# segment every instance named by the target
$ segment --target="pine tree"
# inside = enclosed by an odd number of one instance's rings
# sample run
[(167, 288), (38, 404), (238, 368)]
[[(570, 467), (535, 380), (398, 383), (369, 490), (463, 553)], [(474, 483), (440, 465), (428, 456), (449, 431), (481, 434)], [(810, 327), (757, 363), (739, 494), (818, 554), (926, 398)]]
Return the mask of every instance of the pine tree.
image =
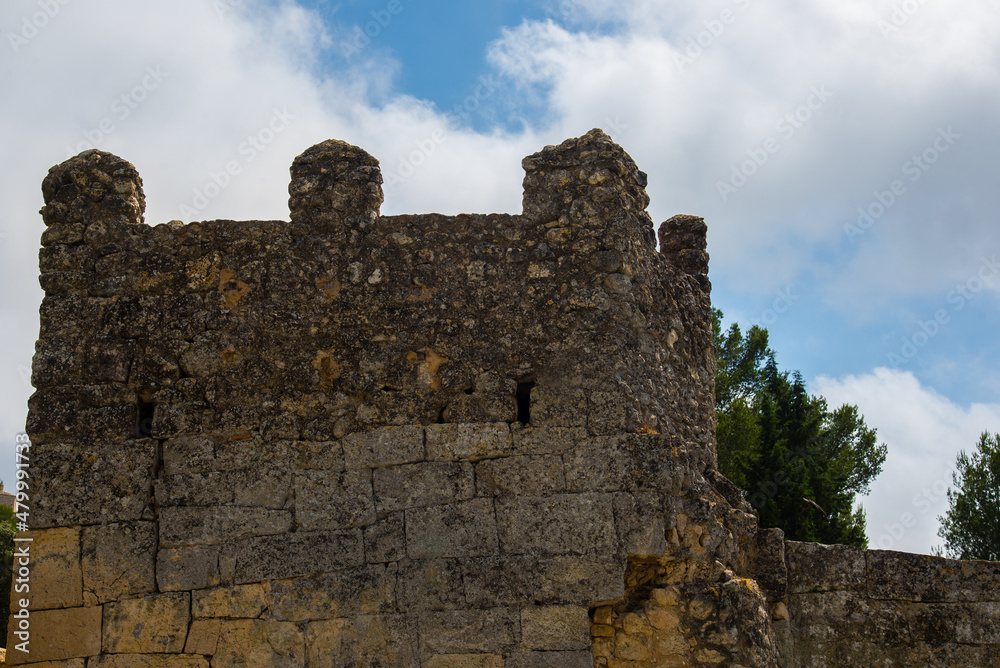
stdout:
[(948, 489), (949, 511), (938, 519), (943, 523), (938, 533), (945, 541), (945, 553), (951, 558), (1000, 561), (1000, 433), (990, 436), (989, 432), (983, 432), (975, 450), (970, 456), (963, 450), (958, 455), (953, 480), (957, 489)]
[(886, 456), (886, 445), (877, 443), (876, 431), (867, 427), (856, 406), (845, 406), (830, 412), (825, 398), (810, 396), (800, 374), (779, 371), (774, 351), (769, 348), (767, 330), (753, 326), (744, 337), (736, 324), (723, 333), (721, 323), (722, 313), (716, 309), (714, 326), (717, 363), (717, 439), (720, 471), (742, 489), (759, 514), (762, 527), (781, 527), (787, 539), (867, 546), (864, 509), (855, 508), (855, 496), (867, 494), (870, 483), (880, 472)]

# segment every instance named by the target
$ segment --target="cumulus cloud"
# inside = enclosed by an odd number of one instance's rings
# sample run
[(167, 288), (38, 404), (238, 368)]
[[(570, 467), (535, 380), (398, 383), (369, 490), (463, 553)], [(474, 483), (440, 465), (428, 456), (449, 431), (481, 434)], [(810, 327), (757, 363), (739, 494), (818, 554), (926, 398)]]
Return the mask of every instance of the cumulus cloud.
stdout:
[[(558, 4), (575, 22), (524, 23), (493, 44), (492, 61), (510, 77), (548, 87), (552, 122), (565, 131), (618, 120), (620, 139), (650, 174), (654, 219), (662, 219), (680, 210), (702, 214), (710, 221), (710, 250), (722, 277), (755, 271), (754, 289), (766, 292), (796, 277), (816, 280), (816, 254), (838, 258), (820, 296), (843, 310), (875, 309), (891, 296), (934, 288), (962, 273), (978, 254), (1000, 245), (1000, 231), (988, 222), (999, 201), (990, 184), (990, 165), (1000, 137), (993, 121), (1000, 106), (1000, 89), (996, 85), (999, 16), (983, 1), (958, 11), (940, 3), (916, 4), (912, 15), (895, 16), (892, 2), (763, 3), (737, 0), (689, 6), (673, 3), (572, 0)], [(859, 235), (844, 230), (883, 193), (886, 206)], [(951, 127), (951, 144), (937, 138)], [(905, 187), (892, 195), (894, 180)], [(830, 92), (817, 100), (816, 89)]]
[(911, 373), (879, 367), (873, 373), (836, 379), (820, 376), (809, 386), (828, 399), (832, 407), (847, 404), (857, 405), (869, 426), (877, 429), (879, 440), (889, 447), (883, 473), (872, 483), (870, 495), (861, 501), (867, 512), (869, 547), (930, 554), (931, 547), (943, 544), (937, 533), (939, 523), (936, 518), (948, 510), (946, 491), (951, 485), (956, 456), (960, 450), (972, 451), (982, 431), (1000, 432), (1000, 404), (974, 404), (967, 408), (957, 405), (919, 382)]

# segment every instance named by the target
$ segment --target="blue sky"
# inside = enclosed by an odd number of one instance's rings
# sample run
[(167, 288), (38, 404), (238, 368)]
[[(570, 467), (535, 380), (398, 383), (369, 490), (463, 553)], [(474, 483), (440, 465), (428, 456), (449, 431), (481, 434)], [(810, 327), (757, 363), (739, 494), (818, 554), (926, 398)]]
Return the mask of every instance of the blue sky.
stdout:
[[(355, 27), (360, 29), (372, 40), (367, 48), (384, 50), (399, 63), (399, 72), (394, 91), (434, 102), (439, 109), (447, 110), (461, 104), (481, 76), (493, 73), (486, 59), (486, 45), (500, 38), (503, 28), (516, 26), (526, 19), (546, 18), (550, 13), (537, 3), (509, 0), (494, 2), (462, 2), (455, 0), (399, 0), (398, 4), (371, 2), (336, 2), (329, 0), (319, 0), (302, 4), (316, 10), (326, 21), (346, 28), (348, 36), (356, 36)], [(356, 56), (350, 40), (346, 44), (333, 45), (328, 62), (331, 67), (349, 66)], [(498, 117), (502, 124), (509, 123), (509, 117)]]
[[(701, 214), (708, 221), (714, 301), (731, 323), (767, 325), (782, 367), (801, 370), (811, 390), (839, 403), (855, 403), (890, 448), (885, 471), (866, 500), (872, 545), (927, 552), (933, 544), (944, 496), (935, 493), (930, 512), (916, 497), (948, 477), (958, 449), (971, 448), (982, 430), (1000, 431), (1000, 267), (996, 155), (1000, 154), (1000, 17), (989, 0), (964, 2), (960, 13), (946, 3), (888, 0), (712, 0), (696, 4), (659, 0), (497, 0), (472, 3), (423, 0), (178, 0), (169, 4), (106, 0), (7, 0), (0, 8), (0, 138), (0, 315), (0, 442), (10, 456), (31, 389), (25, 379), (38, 329), (37, 250), (41, 227), (39, 186), (48, 167), (91, 145), (134, 161), (145, 181), (148, 223), (217, 218), (287, 218), (285, 185), (291, 160), (309, 146), (332, 136), (359, 145), (380, 159), (387, 182), (383, 212), (520, 212), (521, 157), (597, 126), (606, 129), (649, 174), (650, 212), (656, 224), (677, 213)], [(232, 158), (242, 160), (242, 175), (212, 198), (203, 197), (212, 174)], [(240, 148), (276, 117), (288, 121), (252, 158)], [(898, 518), (919, 508), (918, 518), (897, 537)], [(3, 457), (0, 478), (13, 479), (11, 456)]]

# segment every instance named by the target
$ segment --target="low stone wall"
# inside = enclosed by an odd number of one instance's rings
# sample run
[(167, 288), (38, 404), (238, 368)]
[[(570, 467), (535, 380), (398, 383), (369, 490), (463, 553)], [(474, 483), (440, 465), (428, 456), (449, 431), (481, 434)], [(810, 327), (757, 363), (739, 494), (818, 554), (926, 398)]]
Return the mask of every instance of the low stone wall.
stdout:
[(795, 542), (785, 543), (788, 574), (788, 606), (794, 655), (785, 665), (803, 668), (918, 666), (925, 667), (1000, 667), (1000, 562), (960, 561), (922, 555)]

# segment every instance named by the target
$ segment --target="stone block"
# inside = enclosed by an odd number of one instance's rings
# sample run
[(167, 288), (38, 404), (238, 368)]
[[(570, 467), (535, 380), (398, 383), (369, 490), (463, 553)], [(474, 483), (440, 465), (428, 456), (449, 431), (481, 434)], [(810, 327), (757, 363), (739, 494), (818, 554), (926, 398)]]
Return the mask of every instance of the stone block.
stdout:
[(81, 550), (81, 528), (57, 528), (32, 531), (18, 535), (33, 541), (14, 543), (15, 556), (14, 563), (15, 572), (20, 568), (19, 560), (24, 558), (18, 554), (28, 551), (29, 583), (31, 587), (28, 610), (37, 610), (78, 607), (83, 605), (83, 583), (80, 558)]
[(463, 607), (466, 603), (462, 564), (458, 559), (424, 559), (415, 561), (407, 560), (399, 563), (398, 586), (399, 606), (402, 611), (409, 611), (455, 609)]
[(304, 666), (306, 659), (305, 637), (294, 623), (265, 620), (224, 620), (221, 625), (216, 651), (212, 659), (212, 668), (244, 668), (252, 666)]
[(914, 640), (936, 646), (947, 642), (970, 645), (987, 645), (1000, 646), (1000, 602), (982, 602), (980, 603), (946, 603), (903, 606)]
[(473, 465), (467, 462), (421, 462), (419, 463), (376, 469), (373, 476), (376, 506), (379, 513), (384, 513), (411, 508), (431, 506), (472, 499), (474, 488)]
[(528, 651), (513, 653), (507, 660), (506, 668), (594, 668), (594, 654), (589, 650), (578, 651), (557, 652), (547, 651)]
[[(32, 477), (36, 481), (32, 496), (35, 502), (31, 515), (31, 528), (44, 528), (60, 526), (92, 525), (141, 520), (149, 499), (149, 491), (153, 482), (152, 475), (157, 459), (157, 443), (151, 439), (113, 442), (114, 447), (89, 445), (85, 443), (65, 444), (46, 443), (34, 449), (35, 459), (32, 466)], [(115, 499), (115, 503), (108, 503), (107, 499)], [(79, 484), (86, 479), (87, 485)]]
[(214, 470), (215, 461), (215, 444), (213, 440), (203, 436), (183, 436), (165, 440), (163, 446), (163, 473), (167, 476), (204, 473)]
[(405, 544), (404, 512), (397, 512), (389, 515), (370, 526), (364, 528), (364, 538), (365, 552), (368, 563), (384, 563), (398, 561), (405, 558), (406, 542)]
[[(281, 469), (287, 466), (289, 461), (289, 451), (294, 441), (269, 439), (265, 441), (262, 436), (236, 432), (237, 434), (215, 444), (215, 458), (212, 463), (213, 470), (228, 471), (238, 471), (267, 468)], [(241, 432), (246, 427), (240, 427)], [(248, 396), (245, 401), (250, 401)]]
[(626, 488), (625, 454), (623, 450), (621, 437), (597, 437), (580, 443), (577, 448), (564, 455), (567, 490), (574, 492), (604, 492), (619, 491)]
[(217, 583), (219, 579), (218, 547), (186, 547), (160, 549), (157, 554), (156, 569), (157, 584), (161, 592), (202, 589)]
[(796, 636), (818, 641), (829, 641), (838, 640), (874, 643), (884, 645), (909, 645), (914, 641), (905, 608), (893, 601), (870, 601), (861, 593), (842, 590), (790, 595), (788, 602), (789, 613)]
[(253, 619), (259, 617), (268, 606), (263, 585), (255, 584), (232, 586), (198, 590), (192, 592), (192, 615), (197, 618), (207, 617), (212, 618), (244, 618)]
[(863, 591), (866, 587), (866, 555), (864, 550), (847, 546), (785, 541), (785, 557), (788, 569), (788, 593), (819, 592), (840, 590)]
[(190, 604), (191, 598), (189, 593), (169, 593), (136, 599), (122, 600), (104, 605), (102, 650), (107, 653), (119, 654), (168, 653), (183, 653), (190, 617)]
[(535, 606), (521, 609), (521, 643), (526, 649), (548, 651), (566, 651), (587, 649), (591, 646), (590, 621), (589, 612), (586, 606)]
[(618, 600), (624, 596), (624, 560), (613, 555), (577, 556), (563, 556), (540, 558), (528, 555), (505, 555), (496, 557), (463, 560), (463, 579), (468, 605), (474, 607), (515, 606), (530, 602), (541, 604), (590, 604), (595, 602)]
[(638, 402), (624, 393), (616, 392), (591, 392), (587, 415), (587, 426), (590, 433), (596, 435), (620, 434), (627, 431), (631, 431), (642, 424)]
[(501, 653), (517, 644), (519, 637), (519, 612), (512, 608), (493, 608), (469, 610), (428, 612), (418, 614), (419, 632), (421, 651), (427, 655), (450, 654)]
[(232, 542), (254, 536), (266, 536), (288, 533), (292, 527), (292, 514), (287, 511), (229, 506), (213, 507), (168, 507), (160, 509), (160, 548), (213, 545)]
[(598, 436), (583, 442), (572, 451), (564, 455), (567, 489), (571, 491), (646, 491), (663, 492), (670, 491), (675, 485), (676, 463), (671, 456), (671, 450), (665, 446), (664, 437), (657, 435), (629, 434), (620, 436)]
[(299, 622), (392, 611), (396, 608), (396, 564), (385, 565), (375, 564), (341, 570), (334, 572), (293, 579), (269, 581), (263, 584), (267, 606), (274, 620)]
[(465, 424), (436, 424), (426, 426), (426, 445), (427, 459), (431, 461), (453, 461), (466, 460), (475, 461), (480, 459), (509, 456), (512, 452), (512, 444), (510, 428), (506, 423), (497, 423), (485, 424), (467, 423)]
[(216, 653), (222, 626), (222, 619), (194, 619), (191, 624), (185, 644), (185, 652), (191, 654), (210, 656)]
[(581, 442), (589, 438), (586, 429), (582, 427), (554, 427), (524, 426), (514, 425), (512, 429), (513, 453), (524, 455), (562, 454), (571, 451)]
[(339, 473), (320, 471), (307, 471), (295, 476), (295, 521), (300, 530), (337, 530), (372, 525), (376, 520), (370, 470), (349, 470)]
[(538, 559), (532, 556), (523, 555), (511, 556), (504, 555), (491, 557), (466, 559), (462, 561), (462, 581), (464, 585), (466, 601), (470, 607), (481, 608), (500, 606), (512, 606), (535, 600), (534, 597), (539, 588), (539, 566)]
[(453, 654), (449, 655), (436, 655), (424, 662), (425, 668), (504, 668), (505, 663), (502, 656), (494, 654)]
[(276, 467), (271, 464), (230, 471), (226, 485), (234, 491), (234, 504), (238, 506), (281, 509), (287, 505), (292, 492), (292, 474), (289, 469)]
[(994, 561), (986, 561), (967, 560), (956, 563), (960, 564), (962, 575), (962, 587), (958, 599), (973, 602), (1000, 601), (1000, 562)]
[(393, 666), (419, 666), (416, 622), (407, 615), (364, 615), (353, 618), (311, 622), (307, 628), (308, 664), (309, 668), (341, 668), (347, 666), (359, 668), (379, 668)]
[(82, 536), (82, 564), (84, 597), (87, 605), (97, 605), (116, 600), (156, 592), (155, 567), (157, 538), (155, 522), (134, 522), (83, 528)]
[(424, 437), (423, 428), (418, 425), (397, 427), (384, 427), (345, 436), (341, 441), (344, 455), (345, 466), (348, 470), (377, 468), (416, 462), (424, 460)]
[(494, 517), (493, 503), (491, 499), (476, 499), (459, 503), (423, 508), (409, 509), (405, 511), (407, 555), (412, 559), (488, 556), (498, 554), (497, 526)]
[(755, 580), (767, 596), (770, 601), (778, 601), (786, 598), (786, 594), (788, 590), (788, 570), (785, 559), (785, 547), (784, 534), (781, 529), (774, 528), (758, 530), (754, 538), (754, 543), (750, 553), (752, 559), (750, 577)]
[(585, 427), (587, 423), (587, 401), (583, 390), (576, 388), (559, 388), (535, 386), (531, 392), (531, 424), (536, 427)]
[(102, 655), (89, 660), (88, 668), (209, 668), (209, 662), (205, 657), (192, 654), (183, 655), (115, 654), (113, 655)]
[[(31, 612), (27, 638), (18, 636), (18, 619), (12, 614), (8, 627), (6, 665), (22, 665), (50, 661), (60, 661), (98, 655), (101, 651), (101, 631), (102, 607), (95, 606)], [(17, 645), (28, 640), (27, 653), (18, 650)]]
[(307, 470), (341, 471), (345, 469), (344, 451), (340, 442), (334, 441), (297, 441), (290, 444), (289, 449), (290, 460), (298, 470)]
[(551, 455), (517, 456), (482, 461), (476, 464), (476, 494), (480, 496), (505, 495), (546, 495), (564, 491), (566, 486), (564, 474), (562, 457)]
[(154, 483), (154, 494), (158, 505), (162, 507), (175, 506), (212, 506), (232, 504), (235, 497), (233, 485), (231, 484), (229, 472), (211, 471), (204, 473), (165, 476)]
[(962, 600), (963, 578), (961, 562), (939, 557), (881, 550), (870, 550), (865, 552), (866, 564), (865, 572), (869, 597), (876, 599), (903, 600), (930, 602), (954, 602)]
[(665, 500), (660, 494), (651, 492), (638, 492), (632, 493), (622, 492), (614, 495), (613, 504), (618, 540), (618, 553), (624, 555), (660, 555), (666, 553)]
[(617, 541), (612, 505), (612, 496), (608, 494), (562, 494), (548, 497), (513, 497), (496, 499), (496, 513), (501, 545), (505, 553), (545, 556), (564, 554), (614, 553)]
[(345, 531), (300, 533), (247, 539), (225, 547), (223, 551), (224, 556), (234, 561), (234, 582), (240, 584), (276, 579), (283, 579), (336, 571), (365, 563), (364, 550), (360, 531), (355, 530)]
[(564, 603), (587, 604), (621, 599), (625, 594), (625, 560), (610, 554), (599, 554), (591, 556), (566, 555), (540, 559), (538, 564), (537, 587), (533, 599), (539, 603)]

